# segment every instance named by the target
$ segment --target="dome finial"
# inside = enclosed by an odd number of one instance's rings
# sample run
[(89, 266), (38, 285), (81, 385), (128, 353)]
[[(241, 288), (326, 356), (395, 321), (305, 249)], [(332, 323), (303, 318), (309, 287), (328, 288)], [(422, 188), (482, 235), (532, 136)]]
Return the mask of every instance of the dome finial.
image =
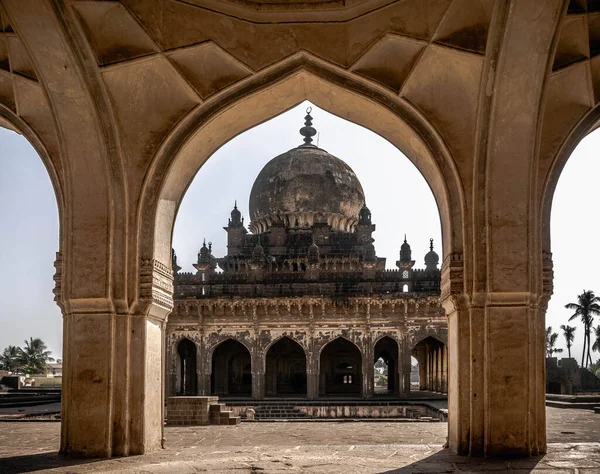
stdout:
[(404, 236), (404, 243), (407, 243), (406, 233)]
[(310, 114), (313, 108), (309, 106), (306, 110), (307, 115), (304, 117), (305, 121), (305, 126), (300, 129), (300, 133), (304, 138), (304, 146), (312, 146), (312, 137), (317, 133), (315, 128), (312, 127), (312, 117)]
[(433, 238), (430, 238), (430, 251), (433, 251)]

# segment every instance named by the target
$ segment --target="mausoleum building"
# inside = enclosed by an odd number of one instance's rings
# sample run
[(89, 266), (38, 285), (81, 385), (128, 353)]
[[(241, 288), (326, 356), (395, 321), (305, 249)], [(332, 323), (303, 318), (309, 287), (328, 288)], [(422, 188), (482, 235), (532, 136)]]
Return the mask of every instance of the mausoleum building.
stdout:
[[(440, 290), (439, 257), (430, 241), (430, 250), (424, 257), (425, 268), (417, 268), (405, 235), (394, 270), (386, 269), (386, 259), (376, 254), (373, 235), (375, 228), (360, 180), (345, 162), (311, 143), (315, 132), (309, 110), (300, 132), (305, 142), (267, 162), (255, 180), (249, 200), (250, 223), (247, 227), (236, 202), (225, 228), (227, 235), (227, 256), (213, 256), (212, 245), (204, 243), (198, 254), (195, 273), (181, 273), (173, 251), (174, 287), (174, 309), (168, 320), (166, 334), (167, 341), (166, 386), (167, 395), (215, 395), (238, 398), (305, 397), (312, 399), (331, 397), (369, 398), (374, 396), (405, 397), (410, 394), (411, 355), (419, 362), (419, 385), (413, 389), (447, 392), (447, 320), (439, 300)], [(381, 358), (387, 366), (387, 387), (375, 389), (374, 363)]]

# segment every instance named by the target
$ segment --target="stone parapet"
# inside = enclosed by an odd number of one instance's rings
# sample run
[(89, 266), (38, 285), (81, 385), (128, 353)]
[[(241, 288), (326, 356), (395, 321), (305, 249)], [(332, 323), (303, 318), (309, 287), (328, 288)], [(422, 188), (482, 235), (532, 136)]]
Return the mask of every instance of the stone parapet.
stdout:
[(174, 426), (189, 426), (206, 425), (210, 424), (209, 414), (210, 406), (218, 402), (218, 397), (212, 396), (180, 396), (176, 397), (167, 397), (167, 425)]

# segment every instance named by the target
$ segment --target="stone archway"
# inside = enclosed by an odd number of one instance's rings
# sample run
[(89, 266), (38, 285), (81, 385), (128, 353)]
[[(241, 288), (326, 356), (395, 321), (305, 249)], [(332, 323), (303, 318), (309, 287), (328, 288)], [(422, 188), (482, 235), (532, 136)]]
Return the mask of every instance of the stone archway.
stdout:
[[(373, 87), (365, 80), (324, 63), (304, 52), (290, 58), (264, 74), (258, 74), (247, 81), (244, 87), (233, 90), (221, 100), (196, 109), (170, 133), (156, 154), (151, 172), (147, 174), (139, 203), (140, 229), (138, 247), (143, 261), (153, 262), (155, 274), (164, 262), (170, 262), (172, 232), (177, 209), (189, 184), (204, 162), (223, 144), (240, 133), (306, 100), (330, 112), (378, 133), (400, 149), (422, 173), (432, 190), (440, 213), (444, 254), (446, 258), (442, 273), (442, 293), (447, 297), (462, 290), (464, 270), (463, 251), (464, 232), (470, 232), (464, 225), (464, 204), (463, 188), (452, 156), (436, 129), (419, 111), (406, 102)], [(172, 283), (166, 282), (166, 287), (152, 286), (158, 298), (169, 298), (168, 292), (163, 290)]]
[(446, 393), (448, 389), (448, 350), (446, 344), (442, 341), (434, 336), (429, 336), (420, 340), (412, 347), (411, 354), (418, 362), (419, 374), (419, 390)]
[[(398, 343), (389, 336), (384, 336), (375, 342), (373, 353), (374, 364), (381, 358), (385, 364), (387, 370), (386, 377), (386, 383), (380, 385), (379, 393), (398, 396), (400, 392), (401, 381), (399, 376), (398, 369), (400, 363)], [(377, 394), (378, 392), (374, 386), (374, 393)]]
[(362, 360), (363, 356), (359, 348), (354, 343), (343, 337), (338, 337), (325, 345), (322, 349), (319, 358), (319, 372), (320, 377), (319, 392), (320, 396), (360, 396), (362, 391)]
[(286, 336), (284, 336), (272, 344), (268, 349), (265, 356), (265, 394), (267, 397), (272, 396), (283, 396), (287, 397), (302, 396), (306, 396), (307, 390), (307, 372), (306, 355), (304, 349), (294, 340)]
[(187, 338), (183, 338), (177, 345), (177, 351), (178, 357), (176, 367), (177, 365), (177, 375), (176, 373), (177, 386), (176, 395), (186, 395), (190, 396), (197, 395), (197, 369), (196, 365), (197, 355), (197, 349), (196, 344)]
[(211, 394), (218, 395), (224, 397), (230, 396), (235, 397), (250, 397), (252, 394), (252, 380), (251, 357), (250, 351), (241, 342), (230, 338), (223, 341), (216, 346), (212, 352), (211, 365)]

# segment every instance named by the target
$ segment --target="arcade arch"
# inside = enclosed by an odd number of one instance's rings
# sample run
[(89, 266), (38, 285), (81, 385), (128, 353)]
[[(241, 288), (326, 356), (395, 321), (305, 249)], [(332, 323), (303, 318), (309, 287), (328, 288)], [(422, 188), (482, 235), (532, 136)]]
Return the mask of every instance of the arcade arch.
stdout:
[(419, 390), (447, 393), (448, 389), (448, 350), (445, 343), (434, 337), (428, 336), (415, 344), (412, 349), (411, 354), (418, 362), (419, 374)]
[(374, 394), (400, 395), (400, 387), (401, 383), (398, 372), (399, 358), (398, 344), (395, 340), (388, 336), (384, 336), (378, 340), (375, 344), (373, 352), (374, 364), (381, 360), (385, 368), (385, 374), (384, 383), (374, 383)]
[(211, 394), (217, 395), (222, 397), (235, 396), (249, 397), (252, 393), (252, 377), (251, 354), (247, 347), (237, 340), (230, 338), (218, 344), (212, 353), (211, 366)]
[(357, 345), (342, 337), (338, 337), (326, 345), (321, 351), (319, 361), (320, 378), (319, 389), (320, 396), (331, 396), (360, 395), (362, 391), (362, 354)]
[(295, 396), (305, 396), (307, 392), (307, 378), (306, 355), (303, 348), (295, 341), (288, 337), (282, 337), (270, 346), (266, 354), (265, 361), (265, 394), (267, 397), (272, 396), (282, 396), (286, 397)]
[(197, 353), (196, 343), (184, 337), (177, 345), (177, 352), (178, 356), (177, 361), (177, 372), (176, 381), (177, 389), (176, 393), (179, 395), (193, 396), (198, 394), (197, 387), (197, 371), (196, 367)]

